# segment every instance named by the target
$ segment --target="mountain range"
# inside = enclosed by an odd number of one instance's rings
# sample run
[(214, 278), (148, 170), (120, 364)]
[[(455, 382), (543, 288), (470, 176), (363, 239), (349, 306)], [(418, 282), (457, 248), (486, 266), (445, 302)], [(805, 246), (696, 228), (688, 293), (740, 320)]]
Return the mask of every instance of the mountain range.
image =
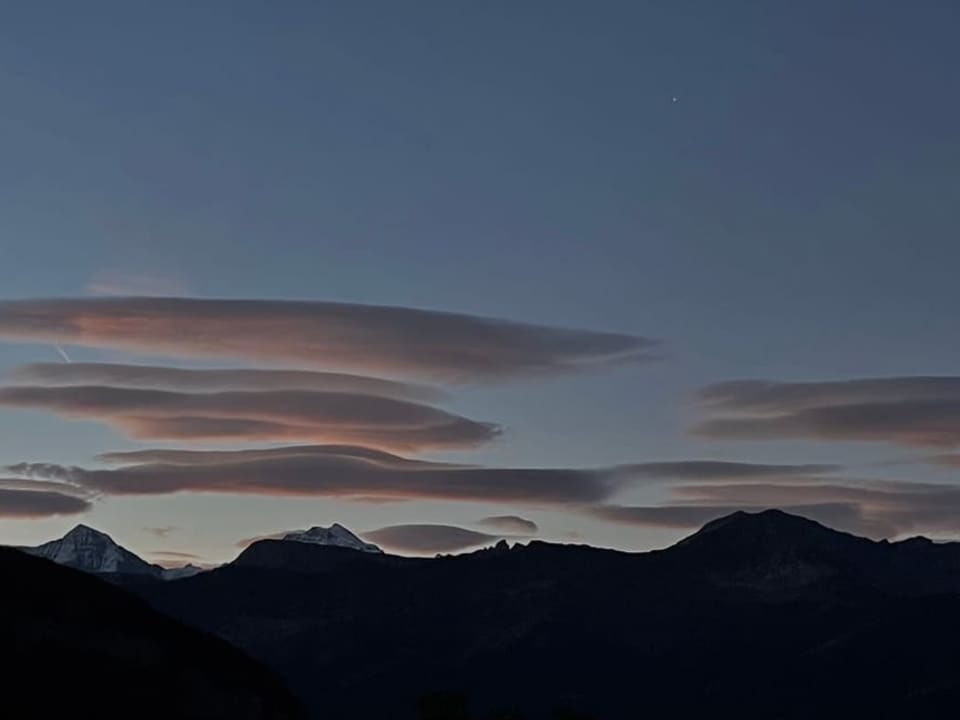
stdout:
[(129, 575), (116, 580), (167, 614), (233, 643), (275, 670), (316, 717), (415, 718), (422, 696), (463, 697), (466, 710), (448, 717), (548, 718), (556, 711), (605, 720), (626, 720), (641, 717), (697, 718), (707, 716), (750, 718), (951, 717), (960, 694), (960, 545), (917, 538), (900, 542), (872, 542), (781, 511), (734, 514), (713, 522), (671, 548), (642, 554), (536, 541), (455, 556), (413, 558), (284, 540), (264, 540), (247, 547), (233, 563), (185, 580), (160, 584)]
[(582, 718), (625, 720), (643, 717), (696, 718), (953, 718), (960, 695), (960, 543), (935, 543), (923, 538), (879, 543), (835, 530), (798, 516), (772, 510), (724, 516), (668, 549), (638, 553), (542, 542), (496, 546), (468, 554), (430, 558), (399, 557), (371, 549), (343, 526), (312, 529), (252, 543), (231, 563), (190, 577), (165, 581), (113, 548), (100, 557), (75, 550), (50, 552), (51, 559), (79, 563), (179, 622), (224, 640), (276, 672), (313, 718), (471, 720)]
[[(191, 564), (179, 567), (167, 568), (147, 562), (131, 551), (115, 542), (109, 535), (80, 523), (62, 537), (34, 547), (23, 547), (17, 548), (28, 554), (47, 559), (64, 566), (98, 575), (147, 576), (155, 579), (168, 580), (183, 579), (203, 572), (204, 568)], [(337, 522), (328, 528), (318, 526), (285, 534), (282, 539), (286, 541), (347, 548), (372, 553), (383, 553), (378, 546), (363, 541)]]

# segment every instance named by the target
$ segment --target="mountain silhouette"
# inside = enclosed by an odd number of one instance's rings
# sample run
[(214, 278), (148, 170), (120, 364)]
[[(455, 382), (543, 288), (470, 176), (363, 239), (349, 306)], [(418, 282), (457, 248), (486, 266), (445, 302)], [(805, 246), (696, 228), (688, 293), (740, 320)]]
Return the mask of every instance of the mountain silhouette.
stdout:
[(189, 579), (165, 583), (122, 580), (166, 613), (236, 644), (277, 671), (317, 717), (414, 718), (423, 695), (453, 693), (467, 697), (472, 717), (485, 718), (511, 710), (533, 720), (562, 709), (605, 720), (626, 720), (641, 717), (699, 718), (704, 716), (750, 718), (951, 717), (960, 694), (960, 654), (956, 650), (960, 619), (960, 544), (938, 544), (920, 539), (894, 543), (865, 540), (780, 511), (734, 514), (711, 523), (673, 547), (643, 554), (537, 541), (457, 556), (406, 558), (334, 547), (267, 540), (252, 544), (231, 564)]
[(274, 674), (229, 644), (187, 627), (151, 609), (146, 603), (92, 576), (10, 548), (0, 548), (0, 575), (5, 581), (5, 592), (0, 593), (0, 637), (6, 661), (1, 672), (4, 718), (182, 718), (236, 720), (298, 720), (304, 717), (299, 705)]
[(177, 579), (203, 572), (202, 568), (188, 564), (182, 567), (166, 568), (147, 562), (129, 550), (118, 544), (107, 534), (83, 524), (78, 524), (62, 537), (35, 547), (23, 547), (17, 548), (26, 553), (51, 560), (59, 564), (93, 574), (112, 574), (150, 576), (159, 579)]

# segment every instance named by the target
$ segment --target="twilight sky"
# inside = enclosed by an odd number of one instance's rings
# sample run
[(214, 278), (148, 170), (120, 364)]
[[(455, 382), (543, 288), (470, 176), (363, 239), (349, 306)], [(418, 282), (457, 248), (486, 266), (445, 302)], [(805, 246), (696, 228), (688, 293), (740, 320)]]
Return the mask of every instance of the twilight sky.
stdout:
[(958, 7), (952, 0), (850, 2), (562, 1), (169, 2), (47, 1), (5, 8), (0, 29), (0, 365), (0, 542), (36, 543), (85, 521), (155, 561), (230, 559), (244, 539), (338, 521), (399, 552), (451, 551), (506, 538), (536, 537), (633, 549), (662, 546), (732, 508), (780, 506), (873, 537), (960, 535), (960, 336), (956, 331), (960, 292), (960, 121)]

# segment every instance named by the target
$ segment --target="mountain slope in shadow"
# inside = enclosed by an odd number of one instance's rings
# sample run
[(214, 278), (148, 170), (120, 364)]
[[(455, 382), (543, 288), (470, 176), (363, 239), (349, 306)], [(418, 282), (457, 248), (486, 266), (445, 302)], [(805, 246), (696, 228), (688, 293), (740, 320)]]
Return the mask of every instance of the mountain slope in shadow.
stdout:
[(418, 698), (430, 692), (461, 692), (470, 699), (475, 718), (514, 708), (528, 718), (550, 717), (554, 709), (565, 708), (605, 720), (630, 720), (640, 717), (698, 718), (705, 716), (748, 718), (953, 717), (960, 681), (960, 545), (915, 540), (898, 543), (872, 542), (776, 510), (757, 514), (738, 513), (714, 522), (672, 548), (644, 554), (536, 542), (453, 557), (414, 559), (273, 541), (254, 543), (228, 566), (187, 580), (132, 585), (165, 612), (235, 643), (276, 670), (317, 717), (415, 718)]
[(11, 548), (0, 548), (0, 574), (6, 585), (0, 596), (0, 643), (5, 659), (1, 673), (3, 716), (14, 718), (133, 718), (252, 720), (298, 720), (304, 716), (299, 704), (271, 671), (222, 641), (186, 627), (150, 608), (141, 600), (97, 578)]

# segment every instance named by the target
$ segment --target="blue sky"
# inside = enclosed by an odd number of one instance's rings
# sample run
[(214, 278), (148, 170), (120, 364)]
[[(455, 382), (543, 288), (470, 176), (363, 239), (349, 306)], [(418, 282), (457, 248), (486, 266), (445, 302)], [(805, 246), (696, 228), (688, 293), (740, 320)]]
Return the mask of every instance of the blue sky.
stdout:
[[(315, 299), (423, 308), (659, 338), (660, 361), (584, 374), (456, 389), (451, 408), (470, 417), (504, 424), (505, 435), (484, 449), (427, 455), (494, 465), (581, 467), (700, 457), (758, 462), (848, 463), (852, 474), (950, 481), (950, 473), (922, 466), (876, 468), (876, 463), (919, 453), (894, 443), (705, 440), (688, 433), (700, 414), (693, 394), (704, 385), (738, 377), (790, 381), (955, 374), (960, 348), (956, 333), (960, 145), (955, 2), (921, 2), (424, 2), (167, 2), (26, 3), (6, 10), (0, 33), (0, 260), (3, 298), (78, 297), (101, 291), (235, 298)], [(282, 498), (182, 494), (103, 500), (85, 518), (148, 552), (142, 527), (175, 525), (184, 529), (163, 539), (164, 546), (222, 559), (236, 538), (336, 520), (363, 530), (400, 522), (467, 523), (505, 508), (416, 502), (393, 506)], [(95, 422), (71, 422), (40, 412), (4, 408), (0, 413), (0, 460), (86, 464), (99, 452), (134, 446), (130, 440)], [(544, 535), (637, 549), (666, 542), (686, 531), (607, 524), (575, 513), (506, 508), (538, 516)], [(78, 518), (0, 520), (11, 543), (44, 540)], [(9, 342), (0, 346), (0, 369), (58, 358), (48, 343)], [(68, 347), (76, 359), (144, 362), (149, 359), (111, 349)]]

